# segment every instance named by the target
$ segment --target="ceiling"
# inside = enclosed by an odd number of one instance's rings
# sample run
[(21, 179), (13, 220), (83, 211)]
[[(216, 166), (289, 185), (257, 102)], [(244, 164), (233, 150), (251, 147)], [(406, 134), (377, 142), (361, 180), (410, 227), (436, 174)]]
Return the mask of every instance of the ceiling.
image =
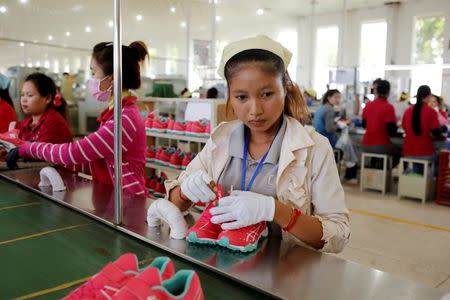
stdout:
[[(87, 56), (94, 45), (101, 41), (112, 41), (113, 33), (110, 23), (113, 18), (113, 0), (0, 0), (0, 67), (6, 63), (10, 63), (14, 60), (25, 61), (31, 56), (40, 57), (64, 56), (68, 50), (80, 52), (81, 48)], [(298, 17), (310, 15), (312, 10), (311, 0), (191, 0), (190, 21), (191, 39), (209, 39), (211, 35), (212, 21), (211, 2), (216, 1), (216, 14), (221, 19), (216, 22), (216, 38), (225, 41), (258, 33), (270, 34), (270, 30), (286, 28), (296, 29)], [(135, 40), (142, 40), (148, 44), (158, 57), (184, 57), (186, 42), (186, 29), (181, 23), (187, 21), (187, 0), (128, 0), (122, 2), (123, 43), (127, 44)], [(315, 0), (315, 14), (342, 11), (344, 0)], [(346, 0), (348, 10), (382, 5), (387, 0)], [(262, 16), (257, 14), (258, 9), (264, 9)], [(53, 45), (67, 49), (55, 49), (48, 45)], [(2, 14), (2, 6), (7, 9)], [(141, 19), (136, 19), (139, 14)], [(404, 2), (413, 0), (401, 0)]]

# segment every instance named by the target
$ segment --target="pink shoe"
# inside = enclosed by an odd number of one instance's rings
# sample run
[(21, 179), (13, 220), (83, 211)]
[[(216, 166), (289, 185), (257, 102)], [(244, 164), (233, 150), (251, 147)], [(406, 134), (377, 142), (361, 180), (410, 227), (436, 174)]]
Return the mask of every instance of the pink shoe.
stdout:
[(154, 132), (161, 133), (165, 133), (168, 127), (169, 123), (168, 119), (165, 117), (159, 117), (159, 118), (154, 120), (153, 122), (151, 131)]
[(268, 231), (267, 227), (266, 222), (261, 222), (254, 225), (249, 226), (238, 229), (232, 230), (226, 230), (221, 232), (218, 237), (218, 244), (229, 249), (244, 252), (249, 252), (253, 251), (257, 248), (259, 240), (264, 237), (268, 236)]
[(173, 129), (176, 121), (171, 119), (168, 120), (168, 124), (167, 128), (166, 133), (171, 134), (173, 134)]
[[(218, 240), (219, 235), (222, 231), (220, 224), (215, 224), (210, 222), (211, 216), (210, 210), (214, 205), (214, 201), (211, 201), (206, 207), (200, 217), (194, 225), (188, 230), (186, 238), (187, 241), (193, 243), (212, 244), (216, 244)], [(224, 195), (221, 185), (218, 185), (218, 191), (216, 194), (216, 200), (221, 199)]]
[(155, 117), (154, 114), (148, 114), (148, 115), (145, 121), (145, 125), (146, 131), (150, 131), (152, 127), (153, 123)]
[(204, 137), (206, 125), (206, 121), (205, 123), (203, 119), (202, 121), (189, 122), (192, 124), (189, 126), (188, 127), (186, 133), (187, 136), (198, 137)]
[[(131, 253), (125, 253), (113, 263), (109, 263), (98, 273), (76, 290), (71, 292), (64, 300), (109, 299), (131, 280), (134, 277), (139, 274), (137, 256)], [(167, 257), (157, 257), (147, 268), (155, 269), (163, 279), (169, 279), (174, 275), (175, 269), (172, 261)]]
[(157, 151), (157, 148), (153, 146), (149, 146), (151, 147), (148, 147), (145, 154), (147, 163), (148, 162), (153, 162), (155, 159)]
[(117, 259), (115, 262), (109, 263), (98, 273), (77, 289), (64, 298), (62, 299), (66, 300), (97, 299), (108, 299), (119, 290), (132, 278), (138, 274), (138, 264), (136, 256), (131, 253), (126, 253)]
[(182, 161), (181, 168), (182, 170), (186, 170), (187, 167), (192, 160), (192, 154), (191, 152), (187, 152), (187, 154), (186, 152)]
[(187, 125), (188, 123), (185, 121), (175, 121), (172, 132), (174, 134), (180, 135), (184, 135), (186, 131)]
[(178, 151), (171, 156), (169, 163), (169, 166), (176, 169), (181, 169), (182, 165), (182, 162), (185, 155), (184, 152)]
[(190, 270), (179, 270), (170, 280), (162, 281), (157, 271), (153, 268), (148, 268), (131, 280), (116, 294), (111, 298), (115, 300), (130, 300), (155, 299), (168, 300), (172, 299), (183, 300), (203, 300), (204, 297), (199, 278), (195, 272)]

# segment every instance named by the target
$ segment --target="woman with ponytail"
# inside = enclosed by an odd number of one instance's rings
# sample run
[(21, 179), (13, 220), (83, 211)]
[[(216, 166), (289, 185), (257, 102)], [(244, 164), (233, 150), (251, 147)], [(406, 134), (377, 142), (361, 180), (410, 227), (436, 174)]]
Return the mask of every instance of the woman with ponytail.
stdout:
[(430, 100), (433, 96), (430, 87), (426, 85), (421, 85), (418, 90), (416, 97), (416, 104), (408, 108), (405, 113), (402, 120), (402, 126), (405, 132), (405, 139), (403, 149), (403, 156), (413, 157), (418, 159), (437, 160), (437, 155), (432, 143), (432, 136), (438, 137), (442, 136), (442, 133), (448, 131), (445, 126), (441, 127), (439, 123), (437, 115), (435, 111), (427, 105)]
[(0, 133), (6, 132), (9, 128), (9, 124), (16, 121), (17, 117), (15, 112), (13, 103), (8, 90), (10, 83), (10, 79), (6, 76), (0, 73)]
[[(221, 124), (215, 129), (205, 147), (180, 175), (178, 179), (166, 182), (167, 198), (183, 211), (196, 202), (209, 202), (201, 218), (189, 231), (188, 242), (206, 239), (220, 243), (226, 241), (228, 247), (235, 249), (254, 249), (260, 237), (269, 231), (272, 236), (278, 236), (328, 252), (340, 252), (349, 240), (350, 232), (348, 211), (344, 201), (344, 194), (338, 174), (332, 149), (327, 139), (304, 125), (310, 119), (306, 104), (298, 87), (290, 78), (287, 69), (292, 55), (289, 50), (266, 36), (259, 36), (231, 43), (225, 47), (218, 72), (228, 83), (228, 102), (238, 120)], [(216, 184), (220, 184), (226, 195), (215, 205), (213, 201), (218, 188)]]
[[(96, 45), (93, 49), (91, 64), (92, 77), (88, 82), (89, 92), (98, 100), (108, 105), (98, 118), (100, 126), (97, 131), (76, 142), (56, 145), (44, 143), (25, 143), (19, 148), (11, 150), (7, 157), (8, 166), (16, 169), (18, 157), (40, 159), (64, 166), (73, 170), (93, 175), (93, 180), (113, 185), (114, 146), (113, 85), (114, 81), (113, 74), (113, 43), (103, 42)], [(148, 54), (146, 46), (143, 42), (132, 42), (129, 46), (122, 46), (122, 112), (123, 186), (124, 192), (134, 194), (147, 194), (144, 182), (144, 173), (146, 140), (144, 123), (136, 103), (137, 99), (133, 92), (141, 86), (140, 65)]]

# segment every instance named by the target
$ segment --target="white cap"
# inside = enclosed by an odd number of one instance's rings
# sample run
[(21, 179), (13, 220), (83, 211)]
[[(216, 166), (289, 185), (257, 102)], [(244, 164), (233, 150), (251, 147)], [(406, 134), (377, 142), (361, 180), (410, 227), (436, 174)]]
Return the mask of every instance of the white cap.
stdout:
[(281, 44), (264, 35), (258, 35), (258, 36), (250, 38), (240, 40), (229, 44), (224, 48), (221, 60), (219, 66), (218, 70), (218, 74), (223, 78), (225, 78), (224, 70), (227, 62), (235, 55), (246, 50), (257, 49), (266, 50), (278, 56), (282, 59), (286, 70), (288, 66), (292, 57), (292, 53), (286, 48)]

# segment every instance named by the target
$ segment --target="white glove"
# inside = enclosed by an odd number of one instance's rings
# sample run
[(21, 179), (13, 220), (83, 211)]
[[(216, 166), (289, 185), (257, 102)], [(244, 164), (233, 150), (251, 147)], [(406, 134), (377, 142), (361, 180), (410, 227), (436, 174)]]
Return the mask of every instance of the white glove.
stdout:
[(200, 202), (208, 203), (216, 198), (215, 193), (210, 189), (208, 185), (212, 180), (212, 179), (208, 174), (201, 170), (197, 170), (197, 171), (190, 175), (182, 182), (181, 187), (181, 192), (191, 201), (195, 203)]
[(233, 191), (230, 196), (222, 198), (218, 202), (218, 206), (211, 208), (210, 211), (213, 216), (211, 219), (211, 223), (219, 224), (223, 223), (221, 226), (223, 230), (229, 230), (236, 229), (252, 225), (264, 221), (272, 221), (275, 213), (275, 199), (272, 197), (246, 191)]

